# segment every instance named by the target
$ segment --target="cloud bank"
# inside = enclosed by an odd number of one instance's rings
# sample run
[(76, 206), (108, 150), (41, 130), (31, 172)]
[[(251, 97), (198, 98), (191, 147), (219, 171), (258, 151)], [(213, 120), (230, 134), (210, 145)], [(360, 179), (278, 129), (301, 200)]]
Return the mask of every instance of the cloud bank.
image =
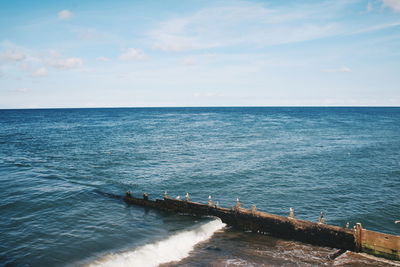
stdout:
[(151, 41), (153, 49), (165, 51), (173, 51), (177, 52), (181, 51), (205, 49), (242, 45), (275, 45), (298, 42), (317, 39), (335, 34), (339, 32), (339, 28), (337, 23), (323, 20), (317, 12), (309, 14), (295, 10), (278, 10), (267, 8), (260, 4), (251, 4), (247, 3), (245, 5), (205, 8), (190, 15), (172, 18), (164, 21), (159, 24), (157, 28), (148, 32), (148, 36)]

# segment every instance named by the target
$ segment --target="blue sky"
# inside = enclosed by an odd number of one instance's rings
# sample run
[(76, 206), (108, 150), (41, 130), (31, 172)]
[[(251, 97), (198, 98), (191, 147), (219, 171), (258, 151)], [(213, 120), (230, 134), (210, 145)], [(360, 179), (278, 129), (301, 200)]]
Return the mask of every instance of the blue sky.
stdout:
[(102, 1), (44, 1), (2, 0), (0, 4), (0, 108), (87, 107), (196, 106), (400, 106), (400, 0), (264, 1), (203, 1), (130, 1), (126, 0)]

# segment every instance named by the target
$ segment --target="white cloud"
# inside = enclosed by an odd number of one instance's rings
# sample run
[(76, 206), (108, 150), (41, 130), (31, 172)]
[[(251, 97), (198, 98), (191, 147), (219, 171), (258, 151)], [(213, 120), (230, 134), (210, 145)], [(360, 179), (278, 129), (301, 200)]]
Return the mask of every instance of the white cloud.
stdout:
[(110, 61), (110, 58), (106, 57), (97, 57), (96, 59), (99, 61), (105, 62)]
[(71, 11), (67, 10), (63, 10), (58, 13), (58, 18), (64, 20), (69, 19), (73, 17), (73, 13)]
[(124, 60), (141, 60), (147, 58), (141, 49), (133, 48), (127, 48), (119, 57), (119, 59)]
[(47, 65), (48, 65), (57, 69), (62, 70), (68, 70), (81, 67), (83, 63), (82, 59), (76, 57), (64, 58), (61, 55), (54, 51), (50, 51), (50, 56), (46, 61)]
[(57, 60), (52, 63), (52, 66), (58, 69), (62, 69), (66, 70), (76, 68), (82, 66), (83, 62), (80, 58), (73, 57), (71, 58), (61, 59)]
[(229, 6), (203, 9), (191, 15), (173, 18), (160, 23), (158, 27), (148, 33), (153, 48), (165, 51), (180, 51), (215, 48), (236, 45), (248, 44), (255, 45), (274, 45), (297, 42), (321, 38), (338, 34), (339, 30), (338, 23), (334, 23), (324, 17), (318, 12), (331, 7), (321, 6), (311, 6), (303, 9), (287, 10), (275, 10), (267, 8), (260, 4), (244, 3)]
[(19, 69), (32, 76), (36, 77), (47, 76), (48, 72), (47, 68), (44, 66), (49, 66), (61, 70), (68, 70), (81, 67), (83, 64), (83, 60), (77, 57), (65, 57), (53, 50), (48, 53), (45, 53), (32, 50), (22, 46), (18, 46), (10, 42), (4, 42), (0, 44), (0, 48), (5, 47), (6, 48), (5, 52), (0, 53), (0, 65), (5, 65), (8, 69), (13, 67), (13, 65), (18, 67)]
[(32, 72), (32, 76), (39, 77), (47, 76), (48, 74), (48, 72), (46, 68), (42, 67), (43, 68), (40, 68)]
[(0, 54), (0, 59), (6, 61), (11, 61), (15, 62), (24, 60), (26, 57), (27, 56), (23, 53), (16, 50), (8, 50)]
[(342, 67), (334, 69), (328, 69), (322, 70), (323, 72), (334, 73), (349, 73), (353, 71), (348, 67), (344, 66), (342, 66)]
[(400, 0), (382, 0), (384, 6), (388, 7), (392, 9), (396, 12), (400, 12)]

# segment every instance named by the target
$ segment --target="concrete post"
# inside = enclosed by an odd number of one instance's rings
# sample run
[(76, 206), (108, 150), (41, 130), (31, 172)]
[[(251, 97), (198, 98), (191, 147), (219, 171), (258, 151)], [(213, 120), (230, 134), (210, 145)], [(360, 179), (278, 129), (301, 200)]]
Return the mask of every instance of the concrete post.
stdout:
[(241, 206), (239, 199), (240, 198), (237, 198), (236, 203), (234, 208), (237, 210), (238, 210)]
[(354, 226), (354, 230), (355, 245), (357, 253), (362, 251), (362, 227), (361, 223), (356, 223), (356, 225)]
[(320, 224), (324, 224), (325, 222), (324, 215), (322, 211), (321, 210), (318, 223)]
[(212, 207), (213, 205), (213, 203), (211, 195), (209, 195), (208, 198), (208, 205)]
[(290, 208), (289, 218), (295, 219), (294, 208)]
[(257, 211), (256, 205), (252, 205), (251, 207), (251, 211), (254, 215)]

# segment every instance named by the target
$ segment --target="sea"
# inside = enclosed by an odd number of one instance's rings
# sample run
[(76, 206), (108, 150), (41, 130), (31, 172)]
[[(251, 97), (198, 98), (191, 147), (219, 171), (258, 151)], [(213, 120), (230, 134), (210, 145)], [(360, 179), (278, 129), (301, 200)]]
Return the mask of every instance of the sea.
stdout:
[(294, 208), (296, 218), (317, 221), (322, 210), (327, 224), (344, 227), (348, 222), (351, 228), (359, 221), (365, 229), (400, 235), (400, 224), (393, 223), (400, 218), (400, 108), (392, 107), (213, 107), (183, 108), (123, 108), (0, 110), (0, 266), (232, 266), (399, 266), (398, 262), (383, 260), (362, 254), (347, 252), (332, 260), (328, 257), (337, 250), (233, 229), (214, 218), (203, 218), (158, 211), (126, 204), (123, 200), (108, 196), (122, 195), (129, 190), (135, 197), (147, 192), (150, 199), (162, 198), (166, 191), (170, 197), (183, 197), (188, 193), (193, 201), (206, 203), (209, 195), (223, 207), (233, 207), (238, 197), (244, 208), (256, 205), (258, 210), (288, 217), (290, 208)]

